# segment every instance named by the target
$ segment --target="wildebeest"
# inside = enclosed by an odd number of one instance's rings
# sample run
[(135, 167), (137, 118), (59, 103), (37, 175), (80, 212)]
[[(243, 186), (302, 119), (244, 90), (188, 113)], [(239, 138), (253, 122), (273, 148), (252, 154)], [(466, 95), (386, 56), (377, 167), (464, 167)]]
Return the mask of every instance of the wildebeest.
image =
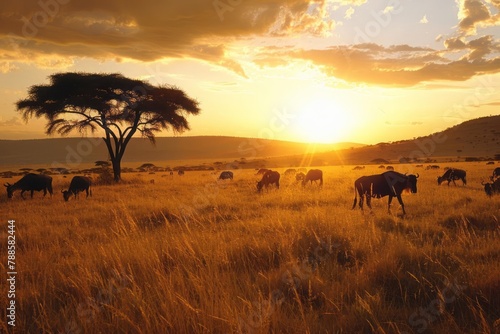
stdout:
[(39, 174), (29, 173), (16, 182), (12, 185), (9, 183), (5, 183), (4, 185), (7, 189), (7, 194), (8, 198), (13, 198), (13, 193), (17, 190), (21, 190), (21, 197), (24, 199), (23, 193), (26, 191), (31, 191), (31, 198), (33, 198), (34, 191), (39, 191), (44, 190), (44, 197), (48, 191), (52, 197), (53, 192), (52, 187), (52, 177), (45, 175)]
[(285, 169), (284, 175), (295, 175), (297, 173), (296, 169), (287, 169), (286, 171)]
[(500, 178), (500, 167), (498, 167), (494, 169), (491, 179), (493, 182), (496, 178)]
[(485, 193), (489, 196), (491, 197), (494, 194), (500, 194), (500, 178), (497, 178), (494, 182), (487, 183), (483, 182), (481, 183), (484, 187)]
[(261, 180), (257, 182), (257, 190), (260, 192), (265, 185), (266, 189), (269, 185), (275, 184), (278, 189), (279, 189), (279, 184), (280, 174), (276, 171), (268, 170), (263, 176)]
[(305, 177), (302, 181), (302, 186), (306, 186), (304, 185), (309, 181), (310, 181), (312, 185), (313, 180), (316, 184), (316, 181), (319, 181), (319, 186), (322, 186), (323, 184), (323, 174), (322, 170), (316, 169), (312, 169), (308, 171)]
[(440, 166), (436, 165), (428, 165), (426, 168), (426, 170), (435, 169), (440, 169)]
[(455, 180), (457, 180), (461, 179), (463, 183), (463, 185), (466, 185), (466, 171), (459, 169), (453, 168), (449, 168), (443, 175), (437, 178), (438, 185), (445, 181), (448, 181), (448, 187), (451, 181), (452, 182), (456, 185)]
[(84, 176), (74, 176), (72, 179), (68, 190), (62, 191), (64, 200), (68, 201), (71, 195), (74, 195), (75, 199), (77, 198), (77, 193), (85, 191), (87, 199), (89, 195), (92, 196), (91, 186), (92, 184), (91, 178)]
[(184, 170), (178, 170), (178, 175), (184, 175), (185, 171), (184, 173)]
[(388, 166), (387, 165), (386, 170), (390, 171), (394, 171), (394, 167), (392, 166)]
[(401, 197), (403, 190), (408, 190), (413, 193), (417, 193), (417, 180), (420, 175), (407, 175), (392, 171), (388, 171), (381, 174), (367, 176), (363, 176), (357, 179), (354, 184), (355, 190), (355, 196), (352, 210), (356, 207), (358, 193), (360, 197), (359, 206), (363, 210), (363, 200), (366, 195), (366, 204), (371, 210), (371, 198), (374, 197), (379, 198), (389, 196), (388, 205), (388, 211), (390, 211), (390, 207), (393, 197), (397, 198), (402, 208), (403, 214), (406, 214), (404, 204)]
[(256, 174), (257, 175), (262, 175), (260, 174), (264, 175), (268, 170), (269, 172), (269, 169), (261, 168), (261, 170), (260, 168)]
[(224, 180), (228, 179), (232, 180), (233, 178), (233, 172), (229, 171), (222, 171), (218, 179), (220, 180)]
[(365, 168), (365, 166), (356, 166), (352, 169), (355, 170), (364, 170)]
[(306, 175), (302, 172), (300, 172), (296, 174), (295, 177), (295, 178), (297, 182), (300, 181), (304, 180), (305, 176)]

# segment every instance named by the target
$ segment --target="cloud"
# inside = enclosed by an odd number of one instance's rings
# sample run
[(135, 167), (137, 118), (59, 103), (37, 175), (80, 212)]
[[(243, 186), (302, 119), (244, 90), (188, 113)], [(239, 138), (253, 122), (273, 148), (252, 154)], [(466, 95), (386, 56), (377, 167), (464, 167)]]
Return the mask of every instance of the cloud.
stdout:
[[(334, 21), (330, 19), (327, 8), (331, 0), (319, 0), (312, 2), (308, 0), (259, 0), (253, 1), (201, 0), (181, 1), (169, 0), (159, 2), (154, 0), (134, 1), (129, 0), (45, 1), (18, 0), (14, 1), (2, 1), (0, 5), (0, 54), (7, 53), (18, 62), (33, 62), (45, 66), (67, 66), (72, 57), (89, 57), (99, 59), (133, 59), (141, 61), (152, 61), (164, 58), (194, 58), (208, 61), (227, 68), (243, 76), (245, 71), (235, 60), (228, 57), (228, 45), (237, 38), (251, 38), (257, 36), (292, 36), (297, 34), (326, 35), (334, 28)], [(366, 1), (332, 1), (336, 3), (360, 4)], [(9, 67), (2, 63), (1, 67), (5, 72)], [(54, 62), (47, 59), (62, 58)]]
[(296, 50), (283, 49), (281, 52), (275, 49), (268, 53), (263, 55), (258, 63), (262, 66), (272, 66), (274, 58), (283, 63), (298, 61), (308, 62), (318, 67), (321, 71), (329, 76), (343, 80), (348, 83), (403, 87), (417, 85), (423, 83), (435, 81), (464, 81), (476, 75), (500, 73), (500, 58), (485, 59), (484, 56), (489, 40), (478, 39), (472, 46), (477, 46), (476, 52), (472, 52), (468, 57), (455, 61), (443, 57), (441, 51), (427, 48), (404, 45), (395, 45), (387, 47), (378, 44), (368, 43), (351, 46), (337, 46), (326, 49)]
[(451, 51), (463, 50), (467, 50), (470, 52), (462, 58), (471, 61), (480, 60), (493, 53), (500, 51), (500, 45), (495, 41), (491, 35), (487, 35), (482, 37), (468, 41), (464, 41), (464, 38), (459, 37), (447, 39), (444, 43), (446, 48)]
[(419, 22), (423, 24), (427, 24), (429, 22), (425, 14), (423, 17)]
[(387, 8), (386, 6), (382, 12), (385, 14), (390, 13), (394, 11), (394, 7), (392, 6), (387, 6)]
[[(480, 0), (457, 0), (459, 7), (459, 11), (458, 18), (460, 19), (459, 28), (462, 34), (467, 35), (476, 35), (478, 27), (483, 27), (496, 26), (500, 24), (500, 14), (493, 15), (486, 4)], [(500, 8), (500, 1), (496, 0), (489, 0), (488, 2), (494, 6), (498, 11)]]
[(24, 125), (19, 118), (20, 117), (12, 117), (11, 119), (5, 120), (0, 120), (0, 127), (5, 127), (18, 126), (22, 126)]
[(347, 19), (351, 19), (353, 14), (354, 14), (355, 11), (353, 7), (350, 7), (346, 10), (344, 18)]
[[(291, 62), (305, 62), (333, 77), (349, 83), (360, 83), (407, 86), (429, 81), (448, 80), (465, 80), (475, 75), (498, 72), (500, 67), (496, 57), (500, 49), (496, 40), (489, 35), (473, 39), (472, 34), (479, 27), (491, 26), (500, 23), (499, 15), (493, 8), (500, 9), (500, 0), (487, 0), (487, 5), (477, 0), (456, 0), (459, 6), (459, 18), (458, 33), (452, 37), (439, 36), (437, 40), (444, 41), (444, 51), (407, 44), (381, 45), (373, 43), (306, 49), (294, 45), (283, 48), (259, 47), (241, 48), (247, 40), (271, 44), (275, 40), (304, 41), (306, 36), (325, 36), (333, 31), (337, 23), (331, 17), (334, 10), (345, 10), (345, 18), (349, 19), (367, 0), (249, 0), (243, 1), (221, 0), (160, 1), (102, 0), (71, 1), (53, 0), (18, 0), (0, 2), (0, 72), (14, 71), (22, 62), (45, 68), (56, 69), (69, 68), (79, 57), (105, 60), (149, 62), (162, 59), (195, 59), (222, 67), (242, 77), (247, 77), (245, 67), (252, 62), (263, 67), (285, 66)], [(384, 14), (393, 13), (399, 8), (389, 5), (384, 10)], [(446, 55), (454, 55), (450, 60)]]

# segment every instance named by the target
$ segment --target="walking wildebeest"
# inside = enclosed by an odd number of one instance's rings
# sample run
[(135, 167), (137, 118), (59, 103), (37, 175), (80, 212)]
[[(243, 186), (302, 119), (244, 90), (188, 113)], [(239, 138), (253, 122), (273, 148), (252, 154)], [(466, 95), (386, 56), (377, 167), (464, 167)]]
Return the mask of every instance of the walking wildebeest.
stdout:
[(452, 182), (453, 182), (456, 187), (455, 179), (456, 180), (462, 179), (463, 185), (466, 185), (466, 171), (459, 169), (453, 168), (449, 168), (443, 175), (443, 176), (437, 178), (438, 185), (445, 181), (448, 181), (448, 187), (451, 181)]
[(267, 189), (269, 185), (274, 184), (275, 184), (278, 189), (279, 189), (279, 184), (280, 174), (276, 171), (268, 170), (263, 176), (261, 180), (257, 182), (257, 189), (259, 193), (265, 185)]
[(89, 195), (92, 196), (91, 186), (92, 184), (91, 178), (84, 176), (74, 176), (72, 179), (68, 190), (64, 191), (62, 191), (64, 200), (68, 201), (71, 195), (73, 194), (76, 200), (78, 192), (86, 191), (86, 195), (87, 199)]
[(4, 185), (7, 189), (7, 194), (8, 198), (12, 198), (15, 190), (21, 190), (21, 197), (24, 199), (23, 193), (26, 191), (31, 191), (31, 198), (33, 198), (34, 191), (44, 191), (44, 197), (48, 191), (52, 197), (53, 192), (52, 189), (52, 177), (46, 175), (29, 173), (24, 176), (18, 181), (12, 185), (9, 183), (5, 183)]
[(316, 169), (312, 169), (308, 171), (305, 177), (302, 182), (302, 186), (306, 186), (304, 185), (309, 181), (310, 181), (312, 185), (313, 180), (315, 183), (319, 180), (320, 181), (319, 186), (322, 186), (323, 184), (323, 174), (322, 170)]
[(233, 172), (229, 171), (222, 171), (218, 179), (220, 180), (224, 180), (228, 179), (232, 180), (233, 178)]
[(305, 177), (305, 174), (302, 172), (300, 172), (296, 174), (295, 177), (297, 182), (299, 181), (303, 181)]
[(485, 193), (490, 197), (494, 194), (500, 194), (500, 178), (498, 178), (493, 182), (487, 183), (483, 182), (481, 183), (484, 187)]
[(493, 181), (497, 178), (500, 178), (500, 167), (498, 167), (494, 169), (492, 176), (490, 179)]
[(388, 171), (381, 174), (367, 176), (363, 176), (357, 179), (354, 184), (355, 190), (355, 196), (352, 210), (356, 207), (358, 193), (360, 197), (359, 206), (363, 210), (363, 200), (366, 195), (366, 204), (371, 210), (371, 198), (374, 197), (379, 198), (389, 196), (388, 203), (388, 210), (390, 213), (390, 207), (393, 197), (397, 198), (402, 208), (403, 214), (406, 214), (404, 204), (401, 197), (403, 190), (408, 190), (413, 193), (417, 193), (417, 180), (420, 175), (407, 175), (392, 171)]

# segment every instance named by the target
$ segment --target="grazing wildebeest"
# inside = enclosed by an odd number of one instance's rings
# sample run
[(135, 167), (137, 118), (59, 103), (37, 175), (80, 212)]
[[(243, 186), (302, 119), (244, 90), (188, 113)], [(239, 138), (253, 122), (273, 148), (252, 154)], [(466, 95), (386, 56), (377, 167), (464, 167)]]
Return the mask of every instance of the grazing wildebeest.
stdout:
[(261, 170), (260, 168), (256, 174), (257, 175), (262, 175), (260, 174), (264, 175), (268, 170), (269, 172), (269, 169), (261, 168)]
[(355, 170), (364, 170), (365, 168), (365, 166), (356, 166), (352, 169)]
[(487, 165), (493, 165), (496, 163), (494, 161), (490, 161), (485, 164)]
[(68, 190), (64, 191), (62, 191), (64, 200), (68, 201), (71, 195), (74, 195), (75, 199), (77, 198), (77, 194), (80, 192), (85, 191), (86, 193), (86, 197), (91, 196), (92, 196), (91, 186), (92, 184), (91, 178), (84, 176), (74, 176), (72, 179)]
[(394, 167), (392, 166), (388, 166), (387, 165), (386, 170), (390, 171), (394, 171)]
[(305, 176), (306, 175), (302, 172), (300, 172), (296, 174), (295, 177), (297, 182), (300, 181), (304, 180)]
[(266, 189), (270, 184), (275, 184), (278, 189), (279, 189), (279, 184), (280, 174), (276, 171), (268, 170), (263, 176), (261, 180), (257, 182), (257, 190), (260, 192), (265, 185)]
[(489, 196), (491, 197), (494, 194), (500, 194), (500, 178), (497, 178), (494, 182), (490, 183), (486, 183), (484, 182), (480, 183), (484, 186), (485, 193)]
[(436, 165), (428, 165), (426, 168), (426, 170), (435, 169), (440, 169), (440, 166)]
[(494, 169), (492, 177), (490, 178), (493, 182), (496, 178), (500, 178), (500, 167), (498, 167)]
[(224, 180), (228, 179), (232, 180), (233, 178), (233, 172), (229, 171), (222, 171), (218, 179), (220, 180)]
[(295, 175), (297, 173), (296, 169), (287, 169), (284, 173), (284, 175)]
[(309, 180), (312, 185), (313, 180), (316, 183), (319, 179), (319, 186), (322, 186), (323, 184), (323, 173), (321, 170), (317, 169), (312, 169), (308, 171), (305, 177), (302, 181), (302, 186), (306, 186), (305, 185)]
[(456, 180), (462, 179), (463, 185), (466, 185), (466, 171), (459, 169), (454, 168), (450, 168), (443, 174), (444, 175), (437, 178), (438, 184), (439, 186), (443, 181), (448, 181), (448, 187), (451, 181), (452, 182), (453, 182), (456, 187), (455, 179)]
[(52, 177), (45, 175), (29, 173), (16, 182), (12, 185), (9, 183), (5, 183), (4, 185), (7, 189), (7, 194), (8, 198), (12, 198), (14, 191), (21, 190), (21, 197), (24, 199), (23, 193), (26, 191), (31, 191), (31, 198), (33, 198), (34, 191), (44, 191), (44, 197), (48, 191), (52, 197), (53, 192), (52, 189)]
[(397, 198), (402, 208), (403, 214), (406, 214), (404, 204), (401, 197), (403, 190), (408, 190), (413, 193), (417, 193), (417, 180), (420, 175), (407, 175), (392, 171), (388, 171), (381, 174), (367, 176), (363, 176), (357, 179), (354, 184), (355, 190), (355, 196), (352, 210), (356, 207), (358, 193), (360, 197), (359, 206), (363, 210), (363, 200), (366, 195), (366, 204), (371, 210), (371, 198), (374, 197), (379, 198), (389, 196), (388, 205), (388, 211), (390, 211), (390, 207), (393, 197)]
[(184, 170), (178, 170), (178, 175), (184, 175), (185, 171), (184, 173)]

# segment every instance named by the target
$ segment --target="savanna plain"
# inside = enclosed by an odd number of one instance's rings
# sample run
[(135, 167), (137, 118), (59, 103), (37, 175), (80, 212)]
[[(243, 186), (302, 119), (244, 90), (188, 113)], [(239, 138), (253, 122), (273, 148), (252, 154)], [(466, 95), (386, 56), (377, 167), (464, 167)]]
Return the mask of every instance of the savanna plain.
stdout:
[[(403, 194), (407, 214), (403, 217), (396, 199), (387, 213), (387, 198), (372, 200), (373, 210), (351, 210), (354, 196), (354, 180), (360, 176), (381, 173), (377, 166), (367, 166), (363, 171), (352, 170), (352, 166), (319, 167), (324, 171), (324, 187), (313, 184), (303, 187), (291, 176), (282, 175), (280, 190), (269, 188), (258, 195), (255, 184), (259, 178), (254, 170), (234, 170), (234, 180), (217, 180), (218, 175), (210, 172), (187, 172), (182, 176), (159, 173), (152, 175), (145, 173), (122, 174), (124, 182), (114, 185), (93, 185), (93, 196), (86, 199), (84, 193), (64, 203), (60, 190), (68, 187), (70, 178), (54, 175), (54, 196), (50, 198), (36, 192), (33, 199), (21, 200), (18, 191), (10, 201), (4, 192), (0, 197), (0, 210), (3, 221), (0, 238), (3, 249), (7, 240), (7, 220), (15, 219), (16, 239), (16, 327), (7, 327), (5, 306), (0, 312), (2, 332), (30, 333), (494, 333), (500, 314), (500, 196), (487, 197), (481, 185), (491, 174), (492, 166), (475, 162), (447, 164), (468, 171), (467, 185), (437, 185), (436, 179), (444, 170), (425, 170), (414, 165), (395, 165), (397, 172), (418, 173), (417, 194)], [(1, 273), (8, 273), (6, 255), (0, 265)], [(7, 295), (2, 287), (0, 305), (7, 305)], [(2, 184), (14, 180), (2, 179)]]

